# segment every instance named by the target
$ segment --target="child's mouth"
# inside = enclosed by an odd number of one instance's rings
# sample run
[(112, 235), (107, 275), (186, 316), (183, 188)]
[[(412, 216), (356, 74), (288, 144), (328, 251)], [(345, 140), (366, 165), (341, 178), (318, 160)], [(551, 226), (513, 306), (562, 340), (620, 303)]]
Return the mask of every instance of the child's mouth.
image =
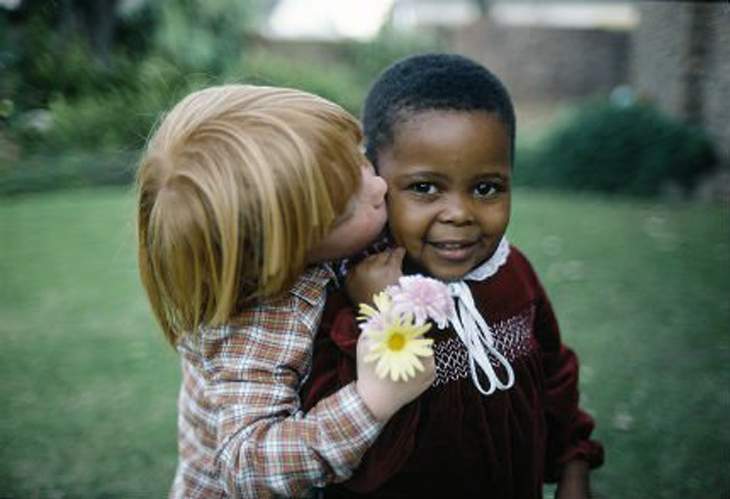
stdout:
[(443, 242), (432, 242), (428, 243), (439, 257), (446, 260), (462, 261), (468, 259), (472, 254), (477, 244), (475, 241), (447, 241)]

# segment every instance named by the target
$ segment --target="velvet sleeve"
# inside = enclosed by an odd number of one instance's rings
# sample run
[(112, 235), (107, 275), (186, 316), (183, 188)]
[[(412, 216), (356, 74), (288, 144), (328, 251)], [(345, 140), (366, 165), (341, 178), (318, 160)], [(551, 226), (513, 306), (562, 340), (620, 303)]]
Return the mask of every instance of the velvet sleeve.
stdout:
[(545, 479), (549, 482), (557, 481), (564, 466), (572, 460), (583, 460), (588, 462), (591, 468), (599, 467), (603, 461), (603, 446), (590, 438), (595, 425), (591, 416), (579, 408), (579, 365), (577, 356), (572, 350), (562, 343), (558, 324), (549, 299), (539, 281), (535, 275), (538, 299), (536, 305), (535, 334), (542, 351), (544, 382), (544, 398), (547, 433), (545, 464)]

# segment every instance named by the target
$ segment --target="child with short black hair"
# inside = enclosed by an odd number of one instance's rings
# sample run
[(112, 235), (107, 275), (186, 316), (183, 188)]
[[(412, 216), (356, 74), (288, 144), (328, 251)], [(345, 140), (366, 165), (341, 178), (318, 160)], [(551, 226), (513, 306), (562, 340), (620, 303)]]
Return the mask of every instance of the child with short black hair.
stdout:
[(413, 381), (398, 384), (377, 378), (372, 367), (357, 361), (357, 379), (318, 402), (305, 417), (300, 410), (299, 390), (310, 369), (313, 339), (324, 307), (326, 291), (335, 276), (326, 261), (344, 258), (366, 247), (385, 225), (384, 185), (360, 150), (361, 132), (357, 121), (340, 107), (314, 95), (291, 89), (228, 84), (191, 93), (168, 113), (148, 143), (138, 172), (137, 228), (139, 266), (143, 285), (167, 340), (180, 351), (182, 370), (178, 426), (179, 462), (171, 497), (241, 497), (302, 496), (328, 483), (346, 479), (388, 419), (402, 406), (425, 390), (433, 379), (433, 362)]
[[(436, 378), (431, 388), (397, 413), (368, 452), (351, 480), (325, 489), (325, 497), (448, 497), (543, 498), (543, 481), (558, 481), (557, 497), (589, 497), (588, 469), (602, 464), (603, 447), (589, 438), (595, 423), (578, 406), (578, 359), (563, 343), (551, 303), (528, 259), (505, 239), (510, 212), (516, 118), (508, 91), (484, 66), (459, 55), (432, 54), (408, 57), (383, 71), (366, 98), (363, 114), (368, 157), (388, 183), (389, 230), (393, 245), (407, 250), (403, 263), (391, 253), (373, 256), (351, 269), (348, 286), (354, 302), (371, 300), (372, 293), (394, 282), (401, 273), (422, 273), (447, 282), (458, 311), (446, 329), (433, 331)], [(302, 392), (305, 408), (353, 378), (354, 349), (359, 333), (354, 317), (356, 311), (342, 297), (331, 295), (315, 345), (313, 374)]]

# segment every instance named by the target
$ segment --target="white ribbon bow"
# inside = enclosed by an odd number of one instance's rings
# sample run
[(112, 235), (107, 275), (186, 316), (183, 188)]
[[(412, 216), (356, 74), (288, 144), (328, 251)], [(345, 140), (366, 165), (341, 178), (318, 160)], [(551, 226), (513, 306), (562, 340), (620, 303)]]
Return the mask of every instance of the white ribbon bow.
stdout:
[[(450, 293), (456, 300), (456, 312), (449, 320), (461, 340), (467, 349), (471, 374), (474, 384), (483, 395), (490, 395), (496, 390), (506, 390), (513, 386), (514, 380), (514, 372), (510, 364), (503, 354), (496, 348), (492, 331), (476, 307), (472, 293), (465, 279), (482, 281), (495, 274), (506, 261), (509, 254), (509, 244), (504, 236), (491, 258), (465, 276), (463, 280), (448, 284)], [(489, 357), (490, 354), (495, 358), (498, 364), (503, 366), (506, 373), (506, 381), (500, 379)], [(477, 365), (488, 381), (487, 389), (483, 386), (478, 374)]]

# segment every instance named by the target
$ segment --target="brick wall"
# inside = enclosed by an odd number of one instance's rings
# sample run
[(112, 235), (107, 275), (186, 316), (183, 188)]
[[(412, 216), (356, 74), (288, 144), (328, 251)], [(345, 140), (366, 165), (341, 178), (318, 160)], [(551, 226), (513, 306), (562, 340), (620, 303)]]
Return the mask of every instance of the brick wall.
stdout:
[(711, 15), (708, 25), (708, 32), (710, 36), (706, 60), (703, 91), (704, 95), (703, 124), (713, 138), (721, 153), (726, 166), (730, 169), (730, 5), (717, 6), (720, 12)]
[(452, 50), (476, 59), (489, 67), (503, 80), (516, 100), (541, 101), (571, 99), (610, 92), (615, 87), (628, 81), (629, 34), (623, 32), (594, 29), (578, 29), (499, 25), (487, 19), (453, 34), (450, 44)]
[(678, 118), (694, 122), (703, 127), (712, 138), (721, 156), (721, 162), (730, 168), (730, 4), (663, 3), (652, 2), (641, 5), (641, 23), (634, 33), (631, 42), (632, 49), (630, 71), (631, 83), (642, 98), (649, 100), (666, 112)]
[(672, 4), (652, 3), (648, 6), (643, 6), (641, 13), (641, 21), (639, 27), (634, 31), (631, 42), (632, 49), (630, 69), (631, 83), (642, 99), (646, 99), (658, 104), (666, 111), (675, 116), (681, 116), (685, 105), (684, 72), (688, 64), (689, 52), (689, 37), (691, 22), (691, 5), (678, 3)]

